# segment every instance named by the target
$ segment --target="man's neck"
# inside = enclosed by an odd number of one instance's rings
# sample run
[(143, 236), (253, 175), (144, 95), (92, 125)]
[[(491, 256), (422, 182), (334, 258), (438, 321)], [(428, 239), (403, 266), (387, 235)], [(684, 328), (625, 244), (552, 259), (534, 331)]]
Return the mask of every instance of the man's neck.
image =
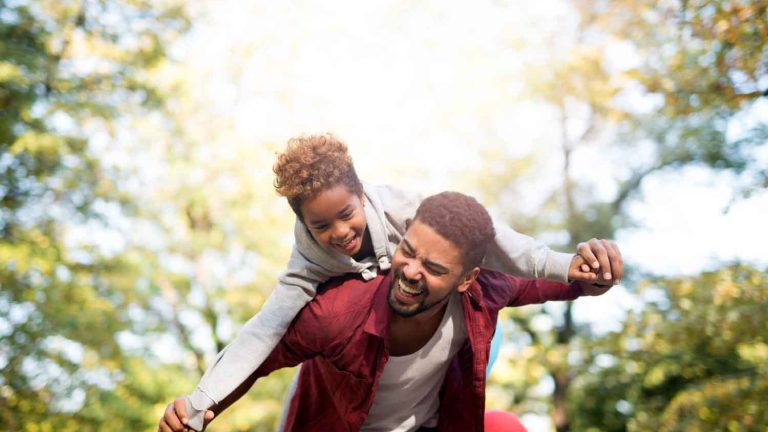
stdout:
[(403, 356), (412, 354), (422, 348), (432, 337), (442, 322), (450, 297), (447, 297), (444, 302), (424, 312), (411, 317), (403, 317), (394, 313), (390, 322), (389, 333), (389, 351), (391, 356)]

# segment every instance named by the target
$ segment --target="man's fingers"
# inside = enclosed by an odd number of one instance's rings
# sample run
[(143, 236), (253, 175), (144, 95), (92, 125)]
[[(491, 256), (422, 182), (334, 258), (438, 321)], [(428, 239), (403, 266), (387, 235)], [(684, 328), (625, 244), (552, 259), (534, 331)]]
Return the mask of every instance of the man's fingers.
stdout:
[(582, 288), (585, 294), (592, 296), (598, 296), (603, 294), (609, 290), (613, 286), (610, 284), (604, 284), (594, 283), (592, 284), (582, 284)]
[(611, 263), (611, 267), (615, 283), (619, 282), (623, 275), (623, 259), (619, 248), (617, 244), (613, 242), (608, 242), (609, 250), (609, 255)]
[(577, 245), (577, 252), (584, 260), (587, 263), (593, 268), (591, 269), (596, 269), (599, 267), (599, 263), (594, 253), (591, 251), (591, 244), (582, 242)]
[(605, 240), (592, 239), (588, 241), (591, 251), (595, 254), (599, 263), (600, 272), (605, 280), (611, 280), (613, 275), (611, 273), (611, 263), (609, 258)]
[[(586, 242), (582, 242), (577, 245), (577, 249), (578, 255), (592, 267), (591, 271), (596, 271), (604, 279), (608, 282), (614, 283), (618, 283), (623, 275), (623, 260), (619, 249), (617, 245), (611, 241), (593, 238)], [(578, 270), (582, 272), (588, 271), (584, 265), (580, 265)], [(589, 281), (588, 279), (580, 279), (578, 280)]]

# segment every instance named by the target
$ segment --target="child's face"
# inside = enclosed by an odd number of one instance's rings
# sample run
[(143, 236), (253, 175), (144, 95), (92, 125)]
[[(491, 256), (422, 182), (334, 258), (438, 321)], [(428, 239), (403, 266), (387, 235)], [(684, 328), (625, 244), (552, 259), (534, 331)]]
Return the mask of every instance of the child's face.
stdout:
[(359, 252), (362, 246), (366, 227), (366, 219), (363, 207), (363, 197), (350, 192), (345, 186), (341, 184), (325, 190), (315, 197), (302, 203), (300, 208), (305, 224), (318, 243), (324, 247), (338, 252), (348, 256), (354, 256)]

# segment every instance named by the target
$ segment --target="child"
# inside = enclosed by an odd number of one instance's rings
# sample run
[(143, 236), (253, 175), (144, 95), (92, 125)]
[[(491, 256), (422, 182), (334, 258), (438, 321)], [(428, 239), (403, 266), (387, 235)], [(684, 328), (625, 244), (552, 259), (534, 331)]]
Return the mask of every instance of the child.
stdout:
[[(299, 310), (314, 297), (318, 285), (332, 277), (350, 273), (358, 273), (367, 280), (374, 278), (378, 269), (390, 269), (390, 259), (406, 228), (406, 221), (413, 216), (420, 202), (419, 197), (387, 186), (363, 185), (358, 178), (345, 144), (331, 135), (314, 135), (290, 140), (284, 153), (280, 154), (274, 166), (276, 191), (287, 199), (297, 218), (294, 231), (295, 243), (286, 271), (279, 277), (278, 284), (259, 312), (247, 322), (234, 341), (221, 351), (186, 402), (187, 426), (202, 431), (204, 413), (231, 393), (254, 372), (276, 345)], [(593, 281), (597, 277), (587, 268), (580, 267), (583, 259), (597, 267), (594, 252), (606, 263), (602, 249), (593, 251), (581, 244), (579, 249), (583, 257), (555, 252), (506, 226), (495, 222), (496, 240), (489, 251), (483, 266), (518, 276), (562, 281), (575, 280)], [(618, 279), (621, 271), (620, 263), (614, 270)]]

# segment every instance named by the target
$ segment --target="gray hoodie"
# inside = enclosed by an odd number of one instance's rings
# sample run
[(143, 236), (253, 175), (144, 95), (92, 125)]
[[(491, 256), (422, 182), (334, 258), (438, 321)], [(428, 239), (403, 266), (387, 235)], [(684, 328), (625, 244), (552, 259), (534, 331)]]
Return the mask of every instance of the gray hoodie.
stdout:
[[(375, 278), (378, 269), (386, 270), (390, 268), (390, 259), (406, 230), (406, 220), (414, 216), (422, 197), (392, 187), (364, 184), (366, 204), (364, 209), (375, 255), (360, 261), (320, 246), (314, 239), (305, 225), (297, 219), (294, 230), (295, 242), (286, 270), (279, 278), (277, 286), (256, 315), (246, 322), (235, 339), (221, 351), (201, 379), (196, 389), (186, 400), (186, 408), (190, 426), (198, 431), (202, 429), (204, 412), (230, 394), (256, 370), (278, 343), (301, 308), (314, 298), (318, 285), (333, 277), (349, 273), (360, 273), (365, 280)], [(528, 278), (543, 278), (567, 283), (567, 274), (573, 255), (553, 251), (544, 245), (495, 220), (496, 242), (490, 247), (483, 266), (516, 276)]]

